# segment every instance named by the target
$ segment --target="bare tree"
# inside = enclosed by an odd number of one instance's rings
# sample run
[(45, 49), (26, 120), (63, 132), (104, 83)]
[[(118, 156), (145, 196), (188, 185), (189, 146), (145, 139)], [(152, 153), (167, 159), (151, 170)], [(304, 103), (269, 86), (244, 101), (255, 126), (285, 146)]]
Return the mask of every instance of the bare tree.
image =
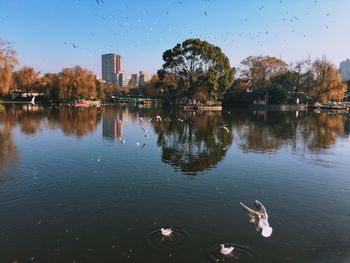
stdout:
[(14, 66), (18, 63), (17, 58), (17, 54), (15, 50), (11, 47), (11, 43), (7, 41), (0, 38), (0, 93), (5, 94), (5, 96), (9, 92), (12, 80), (12, 74)]

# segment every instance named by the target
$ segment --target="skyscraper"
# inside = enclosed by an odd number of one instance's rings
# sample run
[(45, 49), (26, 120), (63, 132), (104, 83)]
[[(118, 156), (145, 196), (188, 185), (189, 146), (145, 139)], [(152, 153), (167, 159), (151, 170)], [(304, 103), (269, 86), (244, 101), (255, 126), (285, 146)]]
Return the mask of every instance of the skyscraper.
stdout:
[(116, 55), (116, 73), (118, 74), (123, 72), (123, 60), (122, 56), (118, 55)]
[(114, 53), (109, 53), (111, 54), (106, 54), (102, 55), (102, 79), (108, 82), (114, 83), (117, 82), (117, 74), (121, 73), (123, 70), (123, 61), (121, 56)]

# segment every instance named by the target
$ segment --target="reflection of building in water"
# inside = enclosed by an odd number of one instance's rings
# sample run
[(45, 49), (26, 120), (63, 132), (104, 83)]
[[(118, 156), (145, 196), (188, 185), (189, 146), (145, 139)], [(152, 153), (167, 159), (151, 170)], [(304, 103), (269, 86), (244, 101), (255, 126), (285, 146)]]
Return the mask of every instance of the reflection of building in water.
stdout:
[(120, 136), (122, 139), (123, 135), (123, 122), (115, 117), (111, 117), (107, 116), (108, 117), (103, 117), (103, 125), (102, 129), (103, 137), (107, 139), (111, 139), (115, 140), (119, 138)]

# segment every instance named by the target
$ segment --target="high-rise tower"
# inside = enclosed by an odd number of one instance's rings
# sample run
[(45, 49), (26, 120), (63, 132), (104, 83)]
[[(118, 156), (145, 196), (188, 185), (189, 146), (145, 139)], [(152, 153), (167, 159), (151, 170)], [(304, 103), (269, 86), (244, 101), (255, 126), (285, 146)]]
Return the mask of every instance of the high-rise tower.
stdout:
[(114, 53), (109, 53), (111, 54), (103, 54), (102, 57), (102, 79), (108, 82), (114, 83), (117, 82), (117, 74), (121, 73), (123, 70), (123, 63), (122, 56), (118, 55)]

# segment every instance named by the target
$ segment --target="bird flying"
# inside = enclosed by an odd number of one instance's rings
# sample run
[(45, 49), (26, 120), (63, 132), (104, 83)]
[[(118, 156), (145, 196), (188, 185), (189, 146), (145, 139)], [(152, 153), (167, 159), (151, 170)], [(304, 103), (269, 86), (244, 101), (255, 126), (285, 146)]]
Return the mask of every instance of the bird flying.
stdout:
[(35, 105), (35, 96), (33, 96), (30, 102), (30, 104)]
[(269, 224), (268, 219), (268, 214), (265, 207), (257, 200), (255, 200), (255, 205), (257, 209), (258, 210), (254, 210), (248, 207), (241, 202), (240, 201), (240, 205), (246, 212), (251, 218), (249, 222), (254, 223), (257, 231), (263, 230), (262, 231), (262, 236), (266, 237), (270, 237), (272, 233), (272, 229)]
[(158, 114), (156, 117), (157, 122), (160, 121), (162, 121), (162, 119)]

